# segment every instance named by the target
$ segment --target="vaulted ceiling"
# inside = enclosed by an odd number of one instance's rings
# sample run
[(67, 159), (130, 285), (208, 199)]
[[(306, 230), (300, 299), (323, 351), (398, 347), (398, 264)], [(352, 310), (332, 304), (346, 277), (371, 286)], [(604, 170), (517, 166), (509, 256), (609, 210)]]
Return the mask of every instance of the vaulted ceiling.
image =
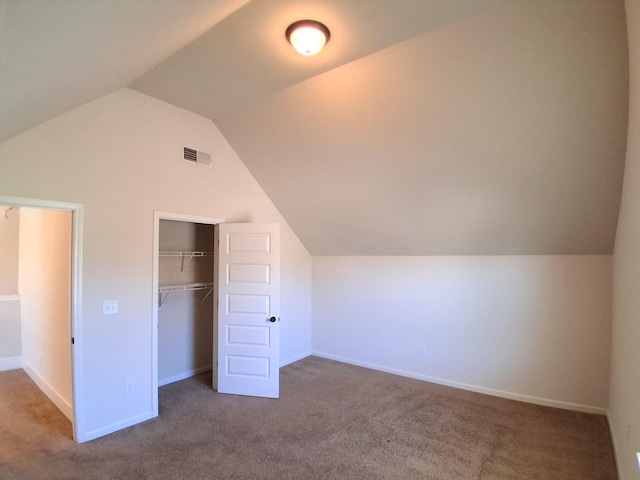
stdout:
[[(626, 140), (628, 100), (628, 58), (623, 1), (619, 0), (411, 0), (119, 0), (53, 2), (46, 0), (23, 2), (0, 0), (0, 142), (67, 110), (119, 88), (129, 87), (212, 119), (312, 254), (365, 255), (549, 254), (611, 254), (618, 215)], [(289, 24), (305, 17), (324, 22), (332, 32), (325, 50), (315, 57), (301, 57), (287, 43), (283, 33)]]

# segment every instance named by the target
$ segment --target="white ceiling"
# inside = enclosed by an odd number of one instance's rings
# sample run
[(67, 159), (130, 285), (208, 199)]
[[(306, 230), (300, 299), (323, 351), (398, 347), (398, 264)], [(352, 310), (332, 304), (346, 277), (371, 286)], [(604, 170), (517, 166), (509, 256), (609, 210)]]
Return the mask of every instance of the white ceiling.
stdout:
[[(251, 1), (133, 0), (15, 2), (0, 0), (1, 39), (0, 141), (93, 98), (125, 86), (212, 118), (312, 254), (389, 255), (513, 254), (604, 254), (612, 252), (620, 197), (626, 137), (628, 98), (627, 56), (624, 5), (621, 0), (353, 0), (255, 0)], [(304, 17), (326, 22), (333, 36), (319, 56), (308, 58), (297, 55), (283, 37), (287, 25)]]
[[(201, 37), (132, 84), (133, 88), (211, 118), (221, 113), (240, 108), (255, 100), (419, 34), (512, 0), (406, 0), (400, 2), (391, 0), (253, 0)], [(286, 41), (285, 30), (292, 22), (310, 17), (328, 25), (331, 32), (330, 42), (320, 55), (310, 58), (299, 55)]]
[(201, 35), (249, 0), (0, 0), (0, 143), (42, 122), (103, 95), (127, 86), (150, 69)]

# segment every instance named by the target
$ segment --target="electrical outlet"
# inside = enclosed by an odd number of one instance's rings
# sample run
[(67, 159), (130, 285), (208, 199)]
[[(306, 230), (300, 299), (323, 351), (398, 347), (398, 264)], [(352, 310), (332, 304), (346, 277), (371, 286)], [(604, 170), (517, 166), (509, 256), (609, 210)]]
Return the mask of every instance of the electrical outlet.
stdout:
[(419, 349), (418, 355), (423, 358), (427, 356), (426, 349), (426, 347), (424, 346), (420, 346)]
[(125, 395), (130, 395), (134, 393), (135, 389), (135, 382), (132, 380), (125, 382)]
[(118, 301), (104, 301), (103, 304), (103, 315), (113, 315), (118, 313)]

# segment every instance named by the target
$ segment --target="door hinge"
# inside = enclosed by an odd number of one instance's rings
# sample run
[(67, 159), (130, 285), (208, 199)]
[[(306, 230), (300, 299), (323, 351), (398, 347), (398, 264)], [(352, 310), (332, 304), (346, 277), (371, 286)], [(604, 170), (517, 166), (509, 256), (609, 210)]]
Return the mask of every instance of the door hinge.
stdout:
[(75, 344), (75, 340), (74, 337), (71, 337), (71, 344), (73, 345)]

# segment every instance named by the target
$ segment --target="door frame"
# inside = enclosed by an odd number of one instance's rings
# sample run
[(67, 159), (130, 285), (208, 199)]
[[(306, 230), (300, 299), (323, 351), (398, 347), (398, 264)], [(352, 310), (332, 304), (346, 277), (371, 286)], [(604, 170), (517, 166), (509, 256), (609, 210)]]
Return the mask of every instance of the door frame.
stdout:
[(69, 211), (72, 215), (71, 250), (70, 313), (70, 328), (73, 344), (69, 338), (71, 349), (72, 394), (73, 428), (73, 439), (79, 443), (85, 441), (84, 436), (85, 427), (84, 422), (83, 368), (82, 335), (82, 249), (83, 227), (83, 206), (80, 204), (40, 199), (0, 195), (0, 204), (17, 207), (33, 208), (47, 210)]
[[(153, 303), (152, 327), (152, 417), (157, 417), (159, 413), (158, 390), (158, 339), (159, 295), (158, 291), (159, 285), (159, 244), (160, 220), (167, 220), (214, 225), (225, 223), (225, 219), (172, 212), (160, 211), (154, 211), (153, 253), (152, 282), (152, 305)], [(217, 296), (217, 282), (214, 282), (214, 303)], [(215, 319), (217, 315), (217, 309), (214, 307), (214, 329), (216, 325)]]

